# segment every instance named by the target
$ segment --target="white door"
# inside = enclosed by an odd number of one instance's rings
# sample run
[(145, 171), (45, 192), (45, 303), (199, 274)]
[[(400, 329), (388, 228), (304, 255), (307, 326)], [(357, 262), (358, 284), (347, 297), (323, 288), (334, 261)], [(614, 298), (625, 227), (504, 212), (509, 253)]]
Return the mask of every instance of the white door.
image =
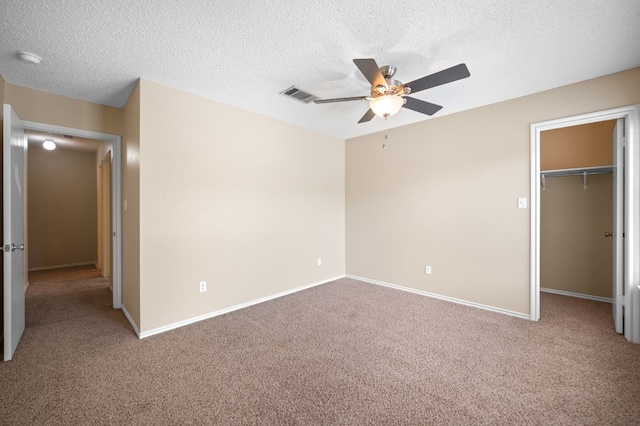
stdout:
[(4, 316), (4, 360), (8, 361), (12, 358), (25, 327), (25, 224), (24, 220), (25, 208), (24, 164), (26, 145), (26, 141), (22, 124), (10, 105), (4, 104), (3, 109), (4, 118), (3, 163), (3, 261), (4, 274), (3, 281)]
[(616, 332), (621, 334), (624, 332), (623, 325), (624, 278), (624, 163), (624, 119), (618, 119), (613, 132), (613, 246), (613, 315)]

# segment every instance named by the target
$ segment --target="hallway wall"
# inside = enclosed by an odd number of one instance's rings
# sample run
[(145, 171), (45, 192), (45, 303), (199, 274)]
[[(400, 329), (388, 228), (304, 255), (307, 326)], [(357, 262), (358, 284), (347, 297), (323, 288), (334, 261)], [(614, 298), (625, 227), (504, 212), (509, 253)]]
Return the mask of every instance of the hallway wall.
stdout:
[(97, 183), (95, 152), (77, 151), (59, 148), (52, 151), (45, 150), (38, 144), (29, 144), (27, 181), (28, 215), (29, 232), (28, 237), (28, 260), (29, 270), (88, 264), (95, 264), (97, 260)]

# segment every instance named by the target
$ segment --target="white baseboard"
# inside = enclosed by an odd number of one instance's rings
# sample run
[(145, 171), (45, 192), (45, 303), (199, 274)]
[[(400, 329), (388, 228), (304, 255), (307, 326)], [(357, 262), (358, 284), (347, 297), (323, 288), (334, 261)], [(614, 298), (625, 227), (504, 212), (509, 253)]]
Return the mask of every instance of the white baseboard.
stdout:
[(88, 262), (83, 262), (67, 264), (58, 265), (46, 266), (30, 268), (28, 270), (29, 272), (34, 271), (38, 271), (56, 269), (72, 267), (83, 266), (87, 266), (91, 265), (96, 266), (97, 264), (96, 262), (92, 261)]
[(384, 282), (362, 277), (347, 274), (345, 277), (373, 284), (409, 292), (424, 296), (442, 300), (489, 311), (525, 319), (530, 320), (530, 316), (526, 314), (476, 303), (437, 294), (414, 289)]
[(609, 303), (613, 303), (613, 299), (604, 297), (590, 295), (584, 294), (565, 291), (553, 289), (545, 288), (540, 287), (540, 291), (543, 292), (550, 293), (567, 296), (585, 299), (603, 302)]
[[(141, 339), (165, 332), (174, 329), (198, 322), (238, 310), (257, 304), (285, 296), (333, 281), (346, 277), (342, 275), (322, 281), (299, 287), (272, 295), (223, 309), (181, 321), (140, 333), (134, 325), (134, 329), (139, 338)], [(123, 310), (132, 324), (134, 324), (126, 312), (126, 311), (123, 305)]]
[(133, 329), (135, 333), (139, 338), (140, 336), (140, 332), (137, 326), (133, 320), (131, 316), (124, 305), (122, 303), (121, 307), (121, 311), (122, 310)]

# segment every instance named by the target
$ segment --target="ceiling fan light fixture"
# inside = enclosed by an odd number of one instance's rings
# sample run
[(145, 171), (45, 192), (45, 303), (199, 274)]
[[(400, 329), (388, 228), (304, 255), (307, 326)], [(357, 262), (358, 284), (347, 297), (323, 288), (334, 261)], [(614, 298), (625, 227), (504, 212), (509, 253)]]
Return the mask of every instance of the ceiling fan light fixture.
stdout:
[(414, 93), (469, 77), (470, 72), (464, 63), (437, 72), (417, 79), (405, 84), (393, 78), (397, 70), (395, 66), (387, 66), (379, 67), (374, 59), (367, 58), (352, 60), (358, 69), (371, 85), (370, 96), (357, 96), (327, 99), (315, 99), (313, 103), (320, 104), (349, 101), (364, 100), (369, 101), (369, 108), (363, 117), (357, 123), (363, 123), (368, 122), (376, 116), (380, 116), (386, 119), (390, 116), (396, 114), (403, 106), (410, 110), (430, 116), (441, 110), (442, 106), (408, 96), (410, 93)]
[(405, 101), (401, 96), (395, 95), (386, 95), (377, 97), (371, 100), (370, 105), (371, 110), (377, 115), (383, 117), (388, 117), (393, 115), (397, 113), (402, 107)]

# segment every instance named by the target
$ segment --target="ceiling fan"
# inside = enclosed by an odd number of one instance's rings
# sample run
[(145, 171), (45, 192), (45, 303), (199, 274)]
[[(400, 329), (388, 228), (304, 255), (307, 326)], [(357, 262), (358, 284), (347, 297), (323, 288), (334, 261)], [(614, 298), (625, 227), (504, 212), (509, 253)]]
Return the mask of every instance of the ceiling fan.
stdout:
[(376, 115), (386, 118), (396, 113), (403, 107), (428, 115), (433, 115), (442, 108), (442, 106), (406, 96), (407, 95), (469, 77), (470, 74), (465, 64), (460, 64), (404, 84), (399, 81), (393, 79), (397, 69), (394, 65), (379, 67), (374, 59), (353, 59), (354, 63), (371, 84), (370, 95), (362, 96), (327, 99), (317, 99), (313, 101), (318, 104), (362, 100), (369, 101), (369, 109), (358, 123), (368, 122)]

